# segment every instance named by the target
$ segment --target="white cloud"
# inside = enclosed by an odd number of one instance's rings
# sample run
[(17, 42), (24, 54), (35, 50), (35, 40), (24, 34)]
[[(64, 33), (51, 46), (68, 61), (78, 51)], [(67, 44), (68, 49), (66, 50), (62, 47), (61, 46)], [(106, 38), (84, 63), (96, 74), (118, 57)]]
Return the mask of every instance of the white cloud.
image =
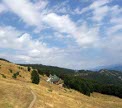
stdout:
[(33, 5), (30, 1), (29, 3), (29, 0), (11, 0), (13, 1), (7, 0), (3, 0), (3, 2), (9, 9), (9, 10), (13, 12), (20, 17), (23, 21), (29, 25), (36, 26), (40, 24), (41, 22), (41, 15), (37, 9), (34, 5), (34, 3)]
[(114, 33), (116, 33), (120, 30), (122, 30), (122, 8), (120, 6), (116, 5), (112, 7), (111, 6), (110, 13), (110, 18), (111, 16), (110, 22), (111, 26), (107, 29), (107, 34), (110, 35)]
[(115, 25), (109, 28), (108, 29), (107, 34), (110, 35), (117, 32), (117, 31), (122, 30), (122, 23)]
[(47, 53), (50, 51), (46, 46), (46, 44), (41, 42), (37, 40), (33, 40), (30, 35), (31, 34), (21, 32), (10, 26), (6, 27), (2, 27), (4, 26), (0, 27), (0, 40), (1, 40), (0, 44), (0, 48), (9, 48), (17, 50), (21, 50), (25, 51), (24, 50), (28, 52), (28, 51), (32, 50), (30, 51), (35, 51), (39, 50), (43, 55), (43, 50), (46, 54)]
[[(119, 5), (113, 5), (115, 6), (111, 6), (110, 11), (111, 9), (112, 14), (110, 14), (114, 17), (115, 17), (119, 15), (121, 15), (122, 9)], [(114, 15), (115, 16), (113, 16), (113, 15)]]
[[(79, 28), (76, 23), (72, 21), (68, 15), (63, 15), (61, 16), (55, 13), (48, 13), (43, 14), (43, 8), (45, 8), (46, 7), (48, 2), (44, 2), (44, 0), (42, 3), (38, 2), (39, 3), (34, 4), (30, 2), (28, 1), (30, 0), (24, 1), (26, 0), (13, 0), (13, 2), (10, 2), (10, 0), (4, 0), (4, 4), (5, 4), (9, 7), (11, 11), (18, 15), (21, 19), (29, 25), (32, 25), (37, 26), (37, 27), (35, 31), (36, 32), (40, 31), (42, 25), (44, 28), (44, 24), (43, 26), (42, 23), (46, 23), (48, 25), (52, 27), (59, 32), (64, 33), (70, 34), (82, 48), (85, 45), (90, 45), (94, 43), (97, 39), (94, 38), (98, 38), (97, 37), (95, 33), (95, 30), (98, 32), (98, 30), (89, 28), (88, 25), (86, 32), (81, 29), (79, 31)], [(89, 36), (90, 33), (94, 34), (91, 37), (91, 35)], [(40, 9), (42, 10), (41, 12), (39, 11)], [(66, 3), (62, 4), (65, 5), (65, 4)]]
[[(86, 59), (85, 60), (83, 56), (80, 60), (76, 54), (79, 54), (79, 48), (74, 50), (71, 48), (62, 49), (54, 47), (52, 48), (48, 48), (48, 46), (44, 43), (40, 41), (32, 39), (30, 34), (19, 31), (14, 28), (10, 26), (6, 27), (5, 26), (3, 27), (4, 26), (0, 27), (0, 40), (1, 40), (0, 44), (0, 48), (8, 48), (12, 50), (12, 53), (5, 51), (7, 53), (1, 53), (1, 56), (7, 58), (12, 61), (20, 63), (40, 63), (48, 65), (60, 66), (61, 67), (76, 68), (80, 67), (81, 63), (82, 65), (83, 63), (82, 68), (85, 68), (85, 64), (89, 67), (87, 63), (83, 61), (87, 60)], [(9, 54), (9, 58), (8, 56)], [(80, 65), (77, 65), (78, 64)]]
[(82, 14), (86, 12), (91, 11), (91, 12), (93, 16), (92, 15), (92, 20), (95, 21), (99, 22), (103, 20), (102, 19), (106, 16), (108, 11), (109, 11), (109, 7), (106, 5), (111, 1), (109, 0), (97, 0), (95, 1), (90, 5), (82, 9), (78, 8), (77, 7), (74, 11), (74, 14)]
[(99, 28), (97, 27), (90, 28), (85, 24), (83, 24), (82, 27), (79, 32), (75, 35), (77, 39), (77, 41), (81, 46), (88, 47), (93, 47), (96, 43), (97, 45), (97, 43), (99, 39), (98, 35), (99, 33)]
[(28, 33), (24, 33), (19, 31), (12, 27), (8, 26), (9, 27), (0, 27), (0, 40), (1, 40), (0, 44), (0, 48), (7, 48), (15, 50), (16, 53), (15, 58), (18, 60), (25, 60), (29, 62), (33, 60), (33, 58), (43, 58), (44, 60), (48, 58), (50, 54), (54, 52), (55, 49), (53, 48), (48, 48), (45, 43), (43, 43), (37, 40), (33, 40), (29, 34)]
[(93, 2), (90, 6), (91, 9), (96, 9), (100, 7), (105, 5), (111, 1), (109, 0), (97, 0)]
[(118, 24), (122, 24), (122, 17), (118, 18), (116, 17), (112, 17), (112, 20), (111, 18), (110, 23)]
[(0, 13), (1, 13), (7, 10), (5, 6), (2, 4), (0, 4)]
[(107, 60), (109, 64), (115, 64), (122, 63), (122, 38), (121, 34), (117, 33), (118, 34), (112, 34), (114, 35), (110, 34), (112, 35), (108, 37), (102, 42), (105, 44), (101, 44), (105, 55), (106, 56), (106, 60)]
[(107, 4), (110, 3), (110, 0), (98, 0), (94, 2), (89, 6), (90, 7), (88, 8), (93, 10), (93, 19), (92, 17), (93, 20), (98, 22), (102, 21), (102, 19), (106, 16), (110, 9), (110, 6), (109, 8)]
[(53, 27), (55, 27), (53, 28), (61, 32), (65, 32), (69, 33), (75, 31), (76, 28), (75, 25), (70, 19), (68, 15), (64, 15), (60, 16), (54, 13), (49, 13), (51, 14), (47, 14), (43, 19), (44, 22)]
[(108, 6), (105, 6), (97, 8), (93, 11), (93, 19), (94, 21), (98, 21), (98, 22), (102, 20), (107, 14), (109, 10), (109, 7)]
[(86, 7), (82, 9), (78, 8), (76, 8), (73, 13), (74, 14), (82, 14), (86, 12), (91, 8), (88, 7)]
[(97, 36), (99, 31), (98, 28), (89, 28), (86, 23), (84, 26), (84, 24), (80, 27), (77, 26), (67, 15), (59, 16), (58, 15), (54, 13), (51, 13), (46, 16), (45, 17), (43, 20), (43, 21), (52, 27), (56, 30), (62, 33), (67, 33), (71, 35), (81, 47), (84, 47), (86, 45), (92, 45), (96, 41), (98, 37)]
[(47, 7), (48, 3), (48, 1), (46, 0), (39, 0), (34, 4), (36, 9), (40, 11), (41, 11)]

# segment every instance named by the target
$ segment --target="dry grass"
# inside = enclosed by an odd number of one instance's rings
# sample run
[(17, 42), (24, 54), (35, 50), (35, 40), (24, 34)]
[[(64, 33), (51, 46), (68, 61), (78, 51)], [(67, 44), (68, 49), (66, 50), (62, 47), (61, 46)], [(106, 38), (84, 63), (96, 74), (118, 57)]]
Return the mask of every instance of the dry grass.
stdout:
[(30, 81), (30, 72), (27, 71), (27, 67), (21, 66), (11, 63), (5, 61), (1, 61), (0, 59), (0, 74), (4, 74), (7, 78), (12, 79), (13, 74), (19, 72), (19, 75), (17, 77), (18, 80), (25, 81)]
[[(33, 98), (29, 88), (26, 86), (25, 81), (26, 83), (30, 82), (30, 72), (28, 72), (26, 67), (21, 66), (11, 63), (3, 61), (0, 60), (0, 108), (27, 108), (32, 100), (32, 98)], [(16, 79), (13, 79), (12, 77), (14, 73), (17, 73), (15, 72), (19, 72), (19, 74)], [(5, 79), (3, 76), (3, 75), (6, 77)]]
[[(112, 96), (104, 95), (97, 93), (93, 93), (91, 97), (86, 96), (76, 91), (71, 89), (67, 89), (59, 86), (47, 83), (46, 80), (47, 78), (41, 76), (41, 81), (39, 85), (37, 85), (30, 83), (30, 74), (27, 70), (27, 68), (23, 67), (22, 66), (23, 70), (19, 69), (17, 65), (1, 61), (0, 62), (0, 73), (5, 74), (5, 76), (8, 78), (3, 78), (0, 74), (0, 108), (27, 108), (32, 99), (32, 95), (30, 91), (31, 88), (35, 94), (36, 94), (37, 98), (34, 108), (122, 108), (122, 99)], [(10, 68), (11, 70), (12, 68), (13, 72), (20, 71), (20, 74), (25, 77), (19, 77), (15, 80), (11, 78), (12, 74), (9, 71)]]
[(36, 103), (34, 108), (122, 108), (122, 99), (112, 96), (104, 95), (97, 93), (93, 93), (91, 97), (86, 96), (76, 91), (75, 90), (62, 88), (58, 86), (51, 84), (47, 83), (44, 79), (44, 77), (43, 76), (40, 85), (36, 85), (30, 84), (29, 85), (33, 90), (36, 94), (38, 98), (37, 102)]
[(33, 98), (31, 93), (30, 90), (31, 89), (26, 88), (24, 84), (22, 82), (13, 80), (11, 78), (11, 81), (6, 79), (0, 78), (0, 108), (27, 108), (32, 100), (32, 98)]

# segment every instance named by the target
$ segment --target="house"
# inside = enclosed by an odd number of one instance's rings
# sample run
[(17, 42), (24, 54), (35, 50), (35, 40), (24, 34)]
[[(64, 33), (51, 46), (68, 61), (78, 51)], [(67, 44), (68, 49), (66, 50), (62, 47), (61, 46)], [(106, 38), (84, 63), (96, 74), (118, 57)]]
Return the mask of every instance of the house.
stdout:
[(55, 75), (51, 75), (50, 73), (49, 79), (48, 77), (47, 82), (49, 82), (53, 84), (61, 84), (62, 83), (61, 79), (57, 76)]

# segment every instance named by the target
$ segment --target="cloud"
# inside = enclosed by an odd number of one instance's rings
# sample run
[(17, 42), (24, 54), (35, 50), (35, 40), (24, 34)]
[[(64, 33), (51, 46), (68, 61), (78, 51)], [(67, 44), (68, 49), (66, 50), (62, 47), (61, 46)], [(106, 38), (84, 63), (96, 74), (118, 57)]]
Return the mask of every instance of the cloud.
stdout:
[(107, 14), (109, 10), (109, 7), (107, 6), (102, 6), (104, 7), (100, 7), (94, 10), (93, 13), (93, 19), (94, 21), (98, 21), (98, 22), (102, 20)]
[(81, 9), (77, 7), (74, 11), (73, 14), (82, 14), (88, 11), (89, 11), (89, 7), (84, 7), (86, 8)]
[(102, 49), (104, 52), (104, 56), (105, 54), (104, 60), (106, 57), (106, 59), (109, 65), (110, 64), (119, 64), (120, 63), (121, 65), (122, 61), (121, 63), (122, 59), (122, 37), (120, 33), (116, 33), (118, 34), (114, 34), (112, 35), (111, 33), (111, 36), (106, 38), (104, 41), (101, 41), (105, 43), (100, 45), (102, 45)]
[(86, 12), (90, 12), (93, 16), (92, 15), (92, 20), (98, 22), (102, 21), (102, 20), (107, 14), (109, 10), (109, 6), (108, 8), (107, 4), (110, 3), (110, 0), (103, 0), (99, 1), (101, 0), (97, 0), (93, 2), (93, 3), (86, 7), (82, 9), (78, 8), (77, 7), (74, 11), (74, 14), (84, 14)]
[(71, 7), (70, 9), (69, 5), (66, 4), (69, 4), (69, 0), (65, 0), (67, 1), (63, 1), (51, 7), (52, 8), (48, 10), (48, 13), (52, 13), (61, 14), (68, 14), (73, 13), (71, 11)]
[(121, 23), (116, 25), (115, 25), (109, 28), (108, 29), (107, 33), (109, 34), (107, 35), (110, 35), (119, 31), (120, 30), (122, 30), (122, 24)]
[(54, 48), (48, 48), (45, 43), (43, 43), (37, 40), (33, 40), (30, 35), (30, 34), (22, 32), (21, 32), (10, 26), (5, 26), (7, 27), (0, 27), (0, 38), (1, 42), (0, 43), (0, 48), (10, 49), (13, 50), (13, 53), (16, 53), (15, 56), (16, 59), (19, 60), (25, 60), (27, 62), (33, 61), (34, 59), (41, 58), (38, 60), (42, 59), (42, 61), (46, 59), (48, 59), (49, 55), (51, 55), (51, 53), (55, 52), (56, 49)]
[(2, 48), (9, 48), (17, 50), (23, 50), (24, 52), (24, 49), (27, 53), (30, 49), (32, 51), (36, 50), (36, 51), (38, 50), (42, 52), (40, 53), (43, 53), (43, 49), (45, 53), (49, 51), (49, 50), (46, 46), (46, 44), (41, 42), (37, 40), (33, 40), (31, 36), (30, 35), (30, 34), (22, 32), (17, 30), (13, 27), (9, 26), (4, 26), (6, 27), (1, 26), (0, 29), (0, 41), (1, 39), (0, 46)]
[(34, 5), (37, 10), (41, 11), (45, 9), (48, 5), (48, 1), (46, 0), (38, 0), (37, 3), (36, 1)]
[(58, 16), (58, 15), (54, 13), (51, 13), (46, 16), (45, 17), (43, 20), (43, 21), (52, 27), (56, 30), (62, 33), (67, 33), (71, 35), (81, 47), (84, 47), (86, 45), (92, 45), (96, 41), (98, 37), (97, 36), (99, 31), (98, 29), (100, 28), (90, 28), (86, 25), (88, 24), (82, 24), (81, 26), (77, 26), (76, 23), (75, 23), (69, 18), (70, 17), (66, 15)]
[(51, 14), (47, 14), (43, 19), (44, 22), (53, 27), (55, 27), (53, 28), (61, 32), (67, 32), (67, 33), (75, 31), (76, 28), (75, 25), (70, 19), (68, 15), (64, 15), (60, 16), (54, 13), (49, 13)]
[(109, 0), (97, 0), (93, 2), (90, 6), (91, 9), (96, 9), (105, 5), (111, 1)]
[(95, 21), (99, 22), (103, 20), (103, 19), (107, 14), (108, 13), (110, 8), (109, 7), (107, 4), (110, 3), (110, 0), (104, 0), (100, 1), (98, 0), (94, 2), (90, 5), (90, 7), (89, 8), (93, 10), (93, 12), (92, 10), (93, 15), (92, 19)]
[(7, 10), (5, 6), (2, 4), (0, 4), (0, 13), (5, 12)]
[[(90, 66), (84, 61), (87, 60), (88, 62), (87, 58), (82, 55), (79, 55), (82, 51), (80, 51), (77, 47), (73, 49), (72, 47), (66, 48), (67, 49), (62, 49), (57, 47), (53, 47), (49, 48), (46, 43), (37, 40), (33, 40), (31, 35), (22, 31), (20, 31), (13, 27), (9, 26), (1, 26), (0, 29), (0, 38), (1, 42), (0, 44), (0, 48), (4, 48), (5, 52), (6, 53), (2, 52), (1, 55), (1, 56), (7, 58), (12, 61), (20, 63), (40, 63), (48, 65), (61, 66), (59, 67), (78, 68), (82, 63), (82, 67), (85, 68), (85, 65), (86, 63), (89, 68)], [(10, 52), (7, 50), (5, 49), (11, 49), (12, 52)], [(79, 56), (82, 56), (80, 58), (79, 60)], [(76, 54), (78, 54), (77, 57)]]
[(12, 2), (9, 0), (3, 0), (3, 3), (10, 9), (8, 10), (13, 12), (20, 17), (23, 21), (29, 25), (34, 26), (36, 26), (40, 24), (41, 20), (41, 14), (40, 13), (33, 3), (29, 2), (29, 0), (12, 0)]
[[(3, 0), (4, 4), (7, 5), (10, 10), (19, 16), (23, 21), (29, 25), (37, 27), (35, 31), (36, 33), (40, 32), (40, 30), (42, 27), (42, 25), (44, 30), (47, 27), (44, 27), (45, 25), (46, 24), (53, 28), (59, 32), (64, 33), (66, 33), (72, 36), (81, 47), (83, 47), (85, 45), (90, 45), (94, 43), (97, 39), (94, 38), (97, 38), (97, 33), (95, 35), (95, 30), (98, 32), (98, 30), (96, 28), (94, 29), (92, 29), (87, 26), (87, 28), (86, 32), (81, 29), (79, 31), (79, 26), (73, 21), (71, 19), (68, 15), (62, 15), (62, 16), (55, 13), (44, 13), (43, 10), (47, 5), (48, 4), (47, 0), (45, 3), (44, 0), (41, 4), (41, 2), (37, 2), (34, 4), (28, 1), (22, 0), (17, 0), (19, 1), (14, 0), (11, 2), (8, 0)], [(89, 36), (89, 32), (90, 33), (94, 34), (91, 36)], [(65, 5), (65, 3), (62, 4)]]
[(122, 24), (122, 17), (118, 18), (116, 17), (112, 17), (112, 20), (111, 18), (110, 23), (117, 24)]

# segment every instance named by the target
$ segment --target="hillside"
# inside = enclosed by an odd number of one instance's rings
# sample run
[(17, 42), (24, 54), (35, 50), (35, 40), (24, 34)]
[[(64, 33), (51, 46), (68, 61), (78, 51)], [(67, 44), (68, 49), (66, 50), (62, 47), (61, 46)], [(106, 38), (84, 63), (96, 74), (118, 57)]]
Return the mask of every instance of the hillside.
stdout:
[[(15, 64), (0, 60), (0, 104), (0, 108), (30, 108), (28, 107), (33, 100), (33, 95), (31, 91), (36, 95), (36, 100), (34, 104), (33, 108), (107, 108), (121, 108), (122, 106), (122, 99), (113, 96), (103, 95), (98, 93), (94, 93), (89, 97), (80, 93), (80, 92), (70, 89), (65, 88), (52, 84), (46, 82), (47, 78), (46, 76), (40, 76), (41, 78), (40, 84), (38, 85), (32, 84), (30, 78), (30, 73), (32, 73), (27, 70), (27, 67), (21, 66)], [(19, 74), (16, 79), (12, 77), (14, 73), (16, 73), (19, 72)]]
[[(1, 84), (0, 89), (0, 108), (27, 108), (27, 107), (30, 103), (32, 99), (32, 95), (29, 88), (26, 87), (24, 82), (28, 82), (32, 81), (30, 79), (30, 73), (28, 72), (26, 67), (20, 66), (9, 62), (5, 60), (0, 60), (0, 86)], [(15, 77), (16, 75), (16, 79)]]
[(102, 69), (96, 72), (90, 71), (79, 70), (75, 75), (76, 76), (80, 76), (82, 78), (96, 81), (102, 84), (107, 84), (118, 85), (122, 85), (122, 72), (117, 71), (113, 70)]
[(0, 60), (0, 75), (3, 77), (5, 77), (9, 79), (13, 78), (15, 75), (16, 79), (24, 81), (30, 81), (30, 71), (29, 73), (27, 67), (17, 65), (4, 60)]

